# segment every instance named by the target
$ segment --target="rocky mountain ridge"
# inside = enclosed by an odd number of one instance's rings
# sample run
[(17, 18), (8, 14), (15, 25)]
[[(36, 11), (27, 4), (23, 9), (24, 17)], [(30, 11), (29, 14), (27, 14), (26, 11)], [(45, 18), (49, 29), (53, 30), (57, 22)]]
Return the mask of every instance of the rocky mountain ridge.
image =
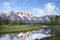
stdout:
[(17, 10), (12, 10), (10, 13), (2, 12), (0, 15), (3, 19), (14, 20), (21, 20), (28, 23), (29, 22), (34, 22), (38, 23), (39, 22), (50, 21), (51, 16), (46, 15), (46, 16), (39, 17), (31, 15), (28, 13), (24, 11), (18, 12), (15, 11)]

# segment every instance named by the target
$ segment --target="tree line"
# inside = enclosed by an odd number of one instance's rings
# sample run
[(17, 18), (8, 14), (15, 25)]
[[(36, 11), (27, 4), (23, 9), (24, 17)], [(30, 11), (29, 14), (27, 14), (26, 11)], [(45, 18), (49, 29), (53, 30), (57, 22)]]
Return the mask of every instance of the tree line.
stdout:
[(51, 21), (46, 21), (42, 23), (31, 23), (33, 22), (29, 23), (24, 23), (24, 22), (20, 20), (14, 21), (16, 20), (12, 20), (2, 19), (2, 17), (0, 17), (0, 25), (19, 25), (26, 24), (37, 25), (41, 25), (39, 24), (44, 25), (60, 25), (60, 16), (55, 16), (55, 18), (51, 17), (50, 20)]
[(0, 25), (19, 25), (26, 24), (24, 22), (20, 20), (18, 21), (12, 20), (2, 19), (2, 17), (0, 17)]
[(55, 18), (51, 17), (50, 20), (51, 21), (46, 21), (42, 24), (49, 25), (60, 25), (60, 16), (55, 16)]

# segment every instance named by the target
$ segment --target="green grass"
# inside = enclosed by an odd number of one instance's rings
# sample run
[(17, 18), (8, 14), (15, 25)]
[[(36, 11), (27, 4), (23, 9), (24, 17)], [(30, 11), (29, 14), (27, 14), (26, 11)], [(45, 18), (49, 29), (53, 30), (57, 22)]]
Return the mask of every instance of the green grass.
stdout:
[(41, 40), (60, 40), (60, 36), (51, 36), (53, 37), (48, 37), (40, 39)]
[(0, 34), (4, 33), (8, 33), (17, 32), (22, 32), (35, 30), (40, 29), (41, 26), (42, 28), (42, 25), (34, 25), (36, 26), (32, 25), (0, 25)]

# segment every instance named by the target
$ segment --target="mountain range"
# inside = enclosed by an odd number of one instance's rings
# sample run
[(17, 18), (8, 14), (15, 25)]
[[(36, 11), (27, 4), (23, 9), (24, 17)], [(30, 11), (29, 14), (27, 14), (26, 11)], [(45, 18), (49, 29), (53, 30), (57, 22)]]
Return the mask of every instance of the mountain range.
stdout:
[(41, 22), (50, 21), (50, 18), (54, 16), (50, 15), (46, 15), (41, 17), (34, 16), (24, 11), (18, 12), (15, 11), (17, 10), (13, 10), (9, 13), (5, 12), (1, 12), (0, 16), (4, 19), (13, 20), (17, 20), (15, 21), (22, 20), (24, 22), (29, 23), (30, 22), (34, 22), (38, 23)]

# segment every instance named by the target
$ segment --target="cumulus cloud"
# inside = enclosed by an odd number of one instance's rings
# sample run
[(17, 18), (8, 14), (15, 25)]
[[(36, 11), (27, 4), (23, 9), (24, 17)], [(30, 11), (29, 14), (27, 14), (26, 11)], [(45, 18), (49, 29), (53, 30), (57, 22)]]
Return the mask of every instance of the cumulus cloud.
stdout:
[(56, 6), (51, 3), (47, 3), (45, 6), (48, 11), (54, 11), (56, 7)]
[(38, 8), (34, 8), (32, 9), (33, 11), (38, 13), (39, 16), (50, 15), (58, 15), (58, 12), (56, 12), (60, 9), (57, 7), (55, 7), (57, 6), (51, 3), (48, 3), (44, 5), (46, 6), (42, 9)]
[(10, 3), (6, 2), (5, 2), (0, 5), (6, 8), (11, 8), (11, 7)]

